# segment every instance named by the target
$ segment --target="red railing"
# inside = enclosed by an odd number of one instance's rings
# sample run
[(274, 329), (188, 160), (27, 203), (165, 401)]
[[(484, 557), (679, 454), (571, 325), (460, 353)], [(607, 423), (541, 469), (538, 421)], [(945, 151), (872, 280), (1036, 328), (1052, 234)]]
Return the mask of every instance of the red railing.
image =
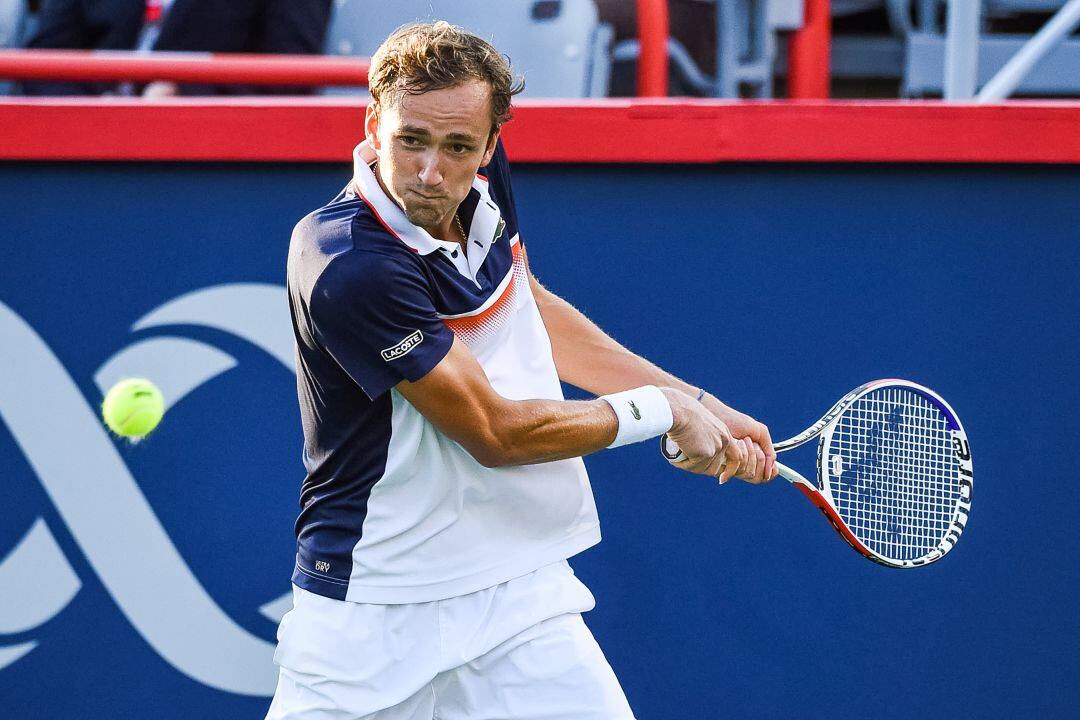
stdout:
[(367, 82), (369, 59), (303, 55), (262, 55), (187, 53), (147, 53), (112, 51), (36, 50), (0, 50), (0, 79), (34, 80), (150, 82), (160, 80), (183, 83), (297, 86), (365, 86)]
[[(1080, 102), (1014, 101), (1007, 104), (975, 106), (928, 101), (801, 101), (743, 102), (709, 99), (630, 98), (598, 100), (517, 101), (513, 120), (503, 130), (513, 162), (568, 163), (878, 162), (920, 163), (1080, 163)], [(151, 101), (139, 99), (0, 98), (0, 161), (18, 160), (117, 161), (164, 161), (343, 162), (362, 136), (363, 104), (353, 97), (257, 98), (185, 98)]]
[(637, 27), (640, 51), (637, 69), (637, 96), (642, 97), (666, 97), (668, 93), (668, 62), (667, 45), (669, 34), (669, 23), (668, 0), (637, 0)]
[(789, 46), (789, 96), (794, 99), (824, 99), (829, 97), (831, 25), (831, 0), (804, 0), (804, 14), (802, 27), (791, 35)]

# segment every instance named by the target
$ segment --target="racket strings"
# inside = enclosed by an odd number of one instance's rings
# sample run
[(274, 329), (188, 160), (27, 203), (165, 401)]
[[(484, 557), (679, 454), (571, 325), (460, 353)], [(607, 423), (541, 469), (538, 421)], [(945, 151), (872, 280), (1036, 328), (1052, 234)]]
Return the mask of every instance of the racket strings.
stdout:
[(915, 560), (928, 554), (939, 547), (950, 528), (959, 496), (958, 467), (953, 451), (952, 436), (942, 411), (922, 395), (903, 387), (894, 386), (872, 391), (855, 402), (839, 418), (829, 445), (826, 461), (833, 498), (840, 516), (859, 540), (878, 555), (895, 560)]

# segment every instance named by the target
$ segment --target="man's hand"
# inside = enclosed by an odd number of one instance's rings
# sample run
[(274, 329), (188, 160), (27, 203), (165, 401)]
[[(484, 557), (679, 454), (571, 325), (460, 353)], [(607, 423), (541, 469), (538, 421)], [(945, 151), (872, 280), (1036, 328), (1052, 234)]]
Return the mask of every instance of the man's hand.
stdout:
[(768, 428), (763, 424), (744, 414), (729, 407), (707, 392), (700, 403), (722, 422), (734, 437), (740, 440), (744, 446), (746, 462), (731, 474), (745, 481), (756, 484), (770, 481), (777, 476), (776, 463), (776, 455)]
[(720, 482), (724, 483), (739, 471), (748, 469), (747, 451), (752, 445), (734, 438), (727, 425), (714, 413), (688, 395), (672, 388), (661, 388), (670, 405), (674, 423), (667, 435), (678, 444), (685, 458), (676, 463), (679, 468), (695, 473), (719, 478)]

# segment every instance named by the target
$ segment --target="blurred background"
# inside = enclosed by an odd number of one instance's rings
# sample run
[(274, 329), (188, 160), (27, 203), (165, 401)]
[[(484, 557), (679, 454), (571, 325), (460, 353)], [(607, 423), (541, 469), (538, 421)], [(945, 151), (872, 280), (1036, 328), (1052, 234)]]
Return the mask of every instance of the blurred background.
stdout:
[[(599, 600), (587, 617), (640, 718), (1074, 718), (1080, 705), (1080, 542), (1074, 529), (1080, 494), (1068, 470), (1079, 449), (1067, 422), (1080, 402), (1080, 229), (1080, 0), (395, 0), (0, 0), (0, 718), (261, 718), (277, 680), (272, 658), (277, 622), (287, 610), (303, 464), (284, 271), (291, 228), (349, 181), (351, 148), (360, 140), (369, 56), (389, 32), (405, 22), (446, 18), (494, 41), (528, 86), (504, 132), (522, 229), (534, 273), (629, 347), (769, 424), (775, 439), (800, 432), (845, 392), (870, 379), (902, 376), (936, 389), (957, 410), (971, 441), (976, 472), (972, 516), (957, 550), (925, 570), (886, 570), (851, 553), (802, 495), (786, 484), (718, 486), (670, 468), (649, 442), (587, 457), (605, 540), (571, 562)], [(138, 445), (110, 436), (97, 417), (103, 394), (117, 379), (146, 376), (161, 387), (169, 410), (160, 428)], [(807, 447), (787, 464), (812, 473), (815, 450)]]
[[(1080, 89), (1080, 42), (1074, 37), (1080, 6), (1066, 0), (504, 0), (237, 0), (0, 0), (0, 49), (139, 52), (152, 57), (179, 52), (296, 55), (342, 58), (369, 56), (389, 31), (408, 20), (438, 17), (463, 25), (494, 40), (528, 79), (529, 97), (618, 97), (638, 94), (734, 98), (896, 98), (971, 97), (997, 76), (991, 98), (1075, 96)], [(2, 54), (0, 70), (10, 81), (3, 93), (96, 95), (249, 94), (257, 89), (232, 81), (229, 85), (191, 84), (179, 87), (167, 77), (145, 82), (110, 82), (108, 69), (81, 83), (72, 74), (71, 56)], [(261, 84), (257, 91), (279, 94), (287, 88)], [(83, 67), (74, 74), (96, 75)]]

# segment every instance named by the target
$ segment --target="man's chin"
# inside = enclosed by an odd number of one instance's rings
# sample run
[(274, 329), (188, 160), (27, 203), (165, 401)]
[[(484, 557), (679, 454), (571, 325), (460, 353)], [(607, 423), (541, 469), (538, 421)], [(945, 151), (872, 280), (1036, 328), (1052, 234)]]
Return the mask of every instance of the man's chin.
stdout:
[(414, 225), (424, 228), (435, 226), (439, 223), (441, 216), (438, 212), (431, 208), (412, 208), (405, 206), (404, 212), (408, 220)]

